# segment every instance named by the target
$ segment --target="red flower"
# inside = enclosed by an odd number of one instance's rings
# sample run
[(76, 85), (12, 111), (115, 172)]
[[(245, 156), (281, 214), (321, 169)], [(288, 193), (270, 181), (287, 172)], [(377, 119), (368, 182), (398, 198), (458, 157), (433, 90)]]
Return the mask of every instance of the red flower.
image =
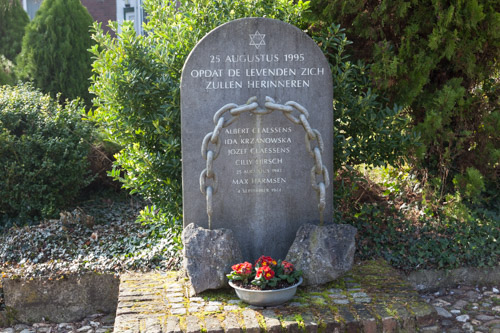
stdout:
[(263, 266), (257, 269), (256, 278), (258, 279), (264, 276), (265, 280), (269, 280), (273, 278), (275, 276), (275, 272), (268, 266)]
[(242, 273), (240, 274), (249, 275), (252, 273), (253, 266), (249, 262), (245, 262), (242, 264), (241, 271)]
[(266, 266), (276, 266), (277, 264), (276, 259), (275, 261), (272, 257), (266, 256), (261, 256), (257, 261), (255, 265)]
[(290, 274), (294, 271), (294, 267), (293, 264), (290, 263), (286, 261), (282, 261), (282, 264), (284, 269), (284, 273), (286, 274)]
[(243, 262), (245, 263), (240, 263), (232, 266), (232, 270), (237, 273), (237, 274), (246, 276), (251, 274), (253, 267), (251, 266), (253, 265), (248, 262)]

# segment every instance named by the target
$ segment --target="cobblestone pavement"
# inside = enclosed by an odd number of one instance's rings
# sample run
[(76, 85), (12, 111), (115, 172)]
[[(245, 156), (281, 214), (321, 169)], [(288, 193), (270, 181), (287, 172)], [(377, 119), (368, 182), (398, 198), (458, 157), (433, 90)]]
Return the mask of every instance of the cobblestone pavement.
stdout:
[[(438, 314), (440, 329), (437, 324), (424, 330), (428, 332), (441, 332), (452, 333), (465, 332), (500, 333), (500, 297), (499, 287), (460, 286), (453, 288), (448, 288), (433, 292), (420, 293), (420, 297), (435, 308)], [(59, 324), (40, 323), (31, 326), (19, 324), (9, 328), (0, 328), (0, 333), (67, 333), (71, 332), (100, 333), (113, 332), (114, 316), (93, 315), (80, 322)]]
[(500, 298), (499, 287), (458, 286), (454, 288), (441, 289), (433, 293), (422, 293), (421, 296), (425, 301), (434, 306), (437, 311), (439, 320), (441, 327), (440, 332), (454, 333), (463, 332), (485, 332), (500, 333)]
[(279, 306), (266, 308), (250, 306), (241, 302), (231, 289), (205, 292), (198, 296), (189, 296), (190, 285), (183, 276), (174, 272), (165, 274), (125, 274), (120, 277), (120, 290), (114, 330), (121, 333), (201, 333), (245, 332), (250, 333), (273, 332), (313, 333), (322, 332), (365, 332), (369, 333), (406, 331), (413, 332), (417, 329), (429, 332), (439, 331), (436, 325), (437, 313), (432, 304), (427, 304), (400, 274), (383, 261), (368, 261), (354, 267), (348, 274), (326, 285), (301, 287), (291, 302)]

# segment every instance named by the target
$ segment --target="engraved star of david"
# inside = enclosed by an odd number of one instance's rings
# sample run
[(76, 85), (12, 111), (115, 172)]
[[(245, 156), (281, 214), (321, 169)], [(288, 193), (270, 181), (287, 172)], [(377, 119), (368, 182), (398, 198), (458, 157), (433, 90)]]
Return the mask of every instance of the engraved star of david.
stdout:
[(265, 34), (260, 34), (257, 29), (256, 32), (253, 34), (249, 34), (250, 38), (250, 44), (248, 45), (252, 45), (259, 49), (259, 47), (266, 44), (264, 40), (265, 36)]

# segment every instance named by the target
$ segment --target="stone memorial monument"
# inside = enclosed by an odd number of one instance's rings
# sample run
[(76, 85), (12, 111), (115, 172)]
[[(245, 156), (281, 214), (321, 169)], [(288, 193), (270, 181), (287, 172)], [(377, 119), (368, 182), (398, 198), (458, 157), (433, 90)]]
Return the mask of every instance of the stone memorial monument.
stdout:
[(230, 229), (240, 246), (244, 260), (254, 261), (262, 254), (284, 259), (294, 240), (299, 227), (307, 223), (319, 224), (321, 220), (331, 224), (333, 211), (332, 187), (329, 183), (329, 175), (333, 174), (333, 141), (332, 82), (328, 62), (314, 41), (298, 28), (280, 21), (264, 18), (246, 18), (233, 21), (214, 29), (199, 42), (188, 57), (183, 70), (181, 84), (181, 105), (184, 225), (194, 223), (206, 229)]

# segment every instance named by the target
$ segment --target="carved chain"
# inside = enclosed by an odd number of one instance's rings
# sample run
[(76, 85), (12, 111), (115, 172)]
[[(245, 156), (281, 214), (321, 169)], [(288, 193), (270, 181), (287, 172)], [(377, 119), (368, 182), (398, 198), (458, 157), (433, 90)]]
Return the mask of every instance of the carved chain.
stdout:
[[(311, 186), (317, 192), (318, 198), (318, 206), (320, 217), (320, 222), (322, 226), (324, 221), (323, 215), (326, 204), (326, 189), (330, 184), (328, 172), (322, 161), (322, 155), (324, 148), (324, 144), (320, 133), (317, 129), (312, 129), (308, 121), (309, 113), (306, 108), (293, 101), (288, 101), (284, 105), (275, 103), (272, 98), (267, 96), (264, 109), (259, 108), (256, 97), (250, 98), (246, 104), (240, 105), (232, 103), (225, 105), (215, 113), (213, 119), (215, 126), (213, 131), (208, 133), (204, 138), (202, 143), (201, 150), (202, 157), (206, 160), (206, 168), (200, 173), (200, 190), (206, 197), (208, 224), (209, 229), (211, 229), (211, 219), (213, 210), (212, 205), (212, 196), (217, 193), (218, 187), (217, 177), (213, 167), (213, 162), (219, 156), (221, 147), (220, 133), (222, 129), (227, 127), (234, 123), (242, 113), (247, 112), (256, 115), (262, 115), (269, 114), (275, 111), (281, 111), (285, 117), (295, 124), (302, 125), (305, 131), (305, 137), (306, 149), (315, 162), (311, 170)], [(293, 114), (296, 110), (298, 112), (297, 117)], [(228, 112), (227, 119), (224, 116)]]

